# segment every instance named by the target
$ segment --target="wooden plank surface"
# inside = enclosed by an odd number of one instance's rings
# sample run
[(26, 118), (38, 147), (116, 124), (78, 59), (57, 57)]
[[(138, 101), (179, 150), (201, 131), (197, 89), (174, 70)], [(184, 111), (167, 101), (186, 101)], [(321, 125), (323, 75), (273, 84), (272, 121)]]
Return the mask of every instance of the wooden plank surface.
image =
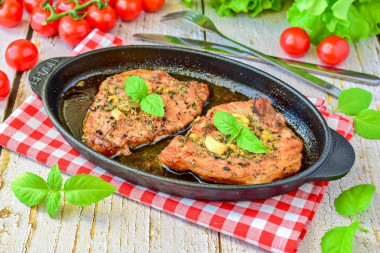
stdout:
[[(26, 207), (15, 198), (9, 187), (14, 178), (21, 173), (29, 171), (46, 178), (49, 171), (47, 167), (6, 149), (2, 149), (0, 159), (0, 252), (265, 252), (259, 248), (233, 238), (190, 223), (122, 197), (114, 195), (96, 204), (86, 207), (76, 207), (66, 202), (62, 205), (53, 220), (49, 217), (43, 204), (33, 208)], [(325, 196), (304, 240), (299, 247), (299, 252), (320, 252), (320, 239), (326, 231), (335, 226), (347, 225), (352, 221), (335, 213), (333, 201), (343, 190), (360, 183), (371, 183), (380, 188), (380, 176), (378, 172), (380, 161), (380, 141), (368, 140), (355, 135), (351, 142), (356, 152), (356, 162), (350, 173), (342, 179), (331, 183)], [(242, 15), (237, 18), (222, 18), (217, 16), (214, 11), (200, 1), (195, 1), (195, 9), (203, 12), (213, 19), (222, 32), (234, 39), (269, 54), (285, 57), (278, 45), (279, 34), (288, 26), (285, 17), (285, 12), (264, 14), (255, 19)], [(144, 13), (134, 22), (120, 22), (111, 33), (136, 44), (148, 44), (132, 38), (134, 33), (161, 33), (214, 41), (221, 42), (218, 38), (211, 34), (187, 27), (159, 23), (161, 15), (186, 8), (180, 0), (167, 0), (163, 9), (156, 13)], [(23, 22), (14, 29), (0, 28), (0, 54), (4, 56), (5, 46), (15, 39), (29, 37), (39, 49), (41, 61), (51, 57), (68, 55), (72, 48), (57, 38), (44, 38), (29, 30), (27, 13), (25, 11)], [(359, 221), (370, 230), (368, 233), (358, 232), (354, 240), (354, 252), (380, 252), (380, 194), (376, 193), (372, 204), (368, 210), (358, 215)], [(380, 44), (376, 36), (351, 46), (350, 58), (344, 62), (340, 67), (374, 74), (380, 76)], [(0, 102), (0, 119), (2, 120), (7, 109), (8, 113), (16, 108), (32, 93), (27, 81), (28, 71), (17, 73), (8, 67), (3, 59), (0, 63), (0, 69), (6, 72), (11, 81), (18, 88), (13, 90), (10, 97)], [(248, 63), (285, 81), (306, 95), (328, 98), (330, 110), (337, 106), (337, 99), (332, 99), (319, 89), (305, 85), (301, 82), (265, 64)], [(374, 101), (370, 108), (380, 107), (380, 87), (373, 87), (321, 77), (339, 88), (362, 87), (374, 93)], [(301, 60), (318, 63), (314, 47)], [(69, 177), (64, 174), (64, 180)]]

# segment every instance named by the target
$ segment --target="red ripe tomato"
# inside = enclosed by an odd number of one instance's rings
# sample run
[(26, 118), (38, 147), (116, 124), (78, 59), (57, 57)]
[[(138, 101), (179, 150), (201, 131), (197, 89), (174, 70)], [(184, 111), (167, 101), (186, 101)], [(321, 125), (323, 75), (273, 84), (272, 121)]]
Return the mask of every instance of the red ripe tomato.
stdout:
[(23, 9), (19, 2), (15, 0), (6, 0), (4, 1), (0, 1), (0, 26), (6, 27), (9, 28), (15, 26), (21, 21), (23, 13)]
[(86, 17), (87, 21), (90, 23), (91, 27), (96, 28), (104, 32), (108, 32), (114, 28), (118, 20), (117, 15), (115, 11), (112, 7), (108, 6), (102, 9), (100, 9), (94, 5), (91, 5), (88, 9), (88, 11)]
[(4, 72), (0, 70), (0, 100), (4, 99), (9, 93), (10, 91), (10, 85), (9, 80), (7, 76)]
[(310, 46), (310, 39), (307, 33), (302, 28), (296, 27), (291, 27), (287, 29), (281, 34), (280, 41), (280, 45), (283, 50), (290, 56), (295, 57), (300, 57), (307, 53), (308, 50)]
[(143, 0), (143, 9), (148, 12), (155, 12), (161, 9), (163, 6), (165, 2), (165, 0)]
[[(41, 4), (44, 4), (45, 0), (22, 0), (23, 2), (23, 4), (28, 13), (31, 13), (34, 8), (38, 6), (41, 6)], [(52, 6), (53, 3), (53, 0), (49, 0), (49, 2)]]
[(86, 19), (82, 19), (76, 20), (67, 15), (60, 19), (58, 27), (58, 33), (60, 38), (68, 44), (72, 46), (76, 46), (80, 42), (89, 34), (91, 30), (91, 26), (90, 25)]
[[(76, 5), (76, 3), (74, 2), (68, 2), (68, 0), (59, 0), (56, 6), (56, 12), (59, 13), (65, 12), (73, 9)], [(79, 3), (82, 4), (86, 1), (83, 0), (79, 0)]]
[(126, 21), (131, 21), (137, 18), (140, 14), (142, 10), (142, 0), (116, 0), (115, 7), (117, 13), (120, 17), (122, 19)]
[(318, 56), (321, 61), (326, 64), (331, 65), (336, 65), (342, 62), (348, 57), (350, 50), (348, 43), (342, 38), (338, 36), (333, 35), (326, 38), (320, 43), (317, 49)]
[(20, 39), (12, 42), (7, 48), (5, 54), (5, 58), (8, 65), (18, 71), (26, 70), (32, 68), (37, 63), (39, 56), (38, 50), (36, 46), (30, 41), (25, 39)]
[(43, 25), (42, 22), (44, 21), (51, 15), (50, 11), (45, 10), (40, 7), (35, 7), (37, 8), (34, 8), (30, 16), (30, 24), (33, 30), (39, 34), (47, 37), (56, 35), (58, 32), (58, 21), (54, 21), (47, 23), (49, 24)]

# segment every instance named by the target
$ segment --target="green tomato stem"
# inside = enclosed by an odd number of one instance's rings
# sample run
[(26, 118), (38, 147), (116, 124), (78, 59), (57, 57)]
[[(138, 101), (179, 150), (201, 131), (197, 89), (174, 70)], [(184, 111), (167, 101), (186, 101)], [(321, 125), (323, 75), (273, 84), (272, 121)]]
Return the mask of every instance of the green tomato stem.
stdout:
[(77, 19), (81, 19), (85, 17), (86, 13), (83, 15), (78, 15), (78, 11), (82, 10), (92, 5), (93, 4), (97, 4), (97, 6), (102, 6), (106, 4), (101, 1), (102, 0), (93, 0), (85, 3), (81, 5), (79, 4), (78, 0), (73, 0), (76, 4), (76, 6), (71, 10), (57, 14), (54, 9), (50, 4), (50, 3), (45, 4), (45, 7), (51, 12), (51, 16), (41, 23), (45, 25), (50, 22), (61, 19), (63, 17), (69, 14), (72, 18)]
[(359, 229), (364, 232), (368, 232), (368, 229), (365, 228), (359, 225)]

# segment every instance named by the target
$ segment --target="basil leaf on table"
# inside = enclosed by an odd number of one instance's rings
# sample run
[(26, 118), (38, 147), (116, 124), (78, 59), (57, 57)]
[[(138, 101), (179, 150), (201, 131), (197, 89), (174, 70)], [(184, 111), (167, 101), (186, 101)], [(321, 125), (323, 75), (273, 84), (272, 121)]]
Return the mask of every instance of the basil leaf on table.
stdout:
[(159, 117), (163, 117), (165, 113), (164, 108), (163, 102), (161, 96), (160, 96), (157, 94), (150, 94), (141, 100), (140, 105), (141, 109), (145, 112), (152, 115)]
[(58, 209), (59, 205), (61, 201), (61, 193), (58, 191), (52, 191), (49, 195), (46, 203), (46, 207), (48, 214), (52, 219)]
[(51, 169), (50, 173), (48, 174), (47, 183), (50, 189), (57, 190), (57, 191), (61, 190), (62, 185), (62, 181), (63, 181), (61, 173), (59, 169), (58, 164), (55, 164)]
[(265, 153), (269, 152), (269, 149), (265, 147), (262, 143), (248, 128), (244, 127), (241, 131), (236, 140), (238, 146), (247, 151), (255, 153)]
[(347, 190), (342, 192), (339, 196), (335, 201), (334, 204), (337, 212), (343, 215), (353, 215), (364, 210), (368, 208), (371, 203), (372, 196), (376, 190), (375, 186), (368, 184), (361, 184), (363, 185), (358, 185)]
[(129, 97), (131, 97), (133, 101), (139, 101), (143, 99), (147, 95), (148, 91), (148, 87), (145, 82), (144, 79), (139, 76), (131, 76), (127, 78), (125, 86), (125, 90)]
[(64, 185), (65, 199), (70, 203), (78, 206), (82, 206), (89, 205), (93, 203), (97, 202), (111, 195), (116, 189), (115, 187), (102, 179), (91, 175), (84, 174), (80, 174), (72, 177), (67, 180)]
[(339, 95), (338, 100), (338, 106), (335, 110), (341, 110), (345, 113), (349, 115), (357, 115), (363, 110), (368, 108), (372, 100), (372, 93), (363, 89), (359, 88), (352, 88), (345, 90)]
[(29, 172), (25, 172), (16, 178), (11, 184), (11, 188), (13, 192), (20, 202), (24, 203), (26, 205), (31, 206), (36, 205), (42, 202), (47, 196), (50, 191), (47, 184), (45, 180), (39, 176)]
[(232, 135), (240, 132), (240, 128), (236, 119), (233, 115), (224, 111), (216, 111), (213, 117), (214, 124), (217, 129), (222, 133), (226, 135)]
[(349, 226), (342, 226), (336, 227), (326, 232), (321, 241), (322, 252), (327, 253), (352, 253), (352, 245), (354, 236), (356, 232), (359, 227), (359, 221), (355, 221)]
[(355, 119), (354, 117), (354, 122), (355, 130), (358, 134), (364, 137), (371, 139), (380, 139), (380, 112), (372, 109), (368, 109), (361, 111)]

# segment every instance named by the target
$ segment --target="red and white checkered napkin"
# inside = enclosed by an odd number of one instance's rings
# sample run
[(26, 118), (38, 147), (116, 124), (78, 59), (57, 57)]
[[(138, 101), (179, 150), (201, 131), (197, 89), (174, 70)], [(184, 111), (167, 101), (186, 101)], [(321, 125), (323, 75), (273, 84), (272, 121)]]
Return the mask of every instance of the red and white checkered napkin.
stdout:
[[(135, 185), (109, 173), (105, 170), (89, 162), (70, 146), (66, 142), (53, 126), (46, 114), (41, 100), (34, 95), (26, 100), (0, 127), (0, 145), (36, 160), (49, 166), (58, 163), (61, 170), (71, 174), (87, 173), (100, 177), (116, 186), (120, 194), (127, 197), (189, 221), (222, 233), (229, 235), (274, 252), (294, 252), (306, 234), (306, 230), (312, 219), (327, 188), (328, 182), (307, 183), (290, 193), (264, 200), (253, 201), (226, 202), (197, 200), (179, 197), (160, 192), (154, 192), (144, 187)], [(104, 34), (95, 29), (80, 45), (75, 48), (73, 55), (104, 46), (123, 45), (127, 43), (109, 34)], [(325, 117), (331, 127), (336, 130), (348, 139), (352, 137), (353, 131), (353, 120), (325, 112), (324, 99), (311, 99)]]

